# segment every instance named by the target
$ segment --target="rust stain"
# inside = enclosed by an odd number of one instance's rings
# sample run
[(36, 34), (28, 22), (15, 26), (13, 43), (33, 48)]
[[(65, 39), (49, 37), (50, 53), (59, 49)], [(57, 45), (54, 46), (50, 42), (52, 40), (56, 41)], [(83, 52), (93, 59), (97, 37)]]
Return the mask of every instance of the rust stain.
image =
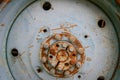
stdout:
[[(62, 37), (64, 36), (65, 37), (69, 39), (70, 39), (71, 43), (65, 42), (67, 41), (63, 42), (60, 42), (60, 41), (56, 39), (56, 35), (57, 33), (52, 36), (47, 37), (47, 39), (42, 43), (42, 47), (39, 49), (41, 49), (40, 53), (41, 52), (40, 56), (41, 60), (44, 55), (48, 60), (43, 63), (43, 64), (45, 68), (48, 72), (51, 70), (51, 66), (48, 65), (51, 64), (55, 62), (56, 63), (58, 64), (55, 64), (56, 67), (55, 68), (56, 70), (60, 70), (59, 69), (63, 71), (68, 69), (73, 65), (76, 63), (76, 55), (77, 53), (75, 48), (79, 48), (83, 48), (82, 44), (78, 41), (80, 40), (77, 40), (77, 38), (68, 32), (63, 32), (57, 35), (60, 35)], [(83, 54), (79, 54), (81, 55), (81, 59), (78, 61), (80, 64), (80, 65), (84, 63), (86, 57), (84, 53)], [(78, 66), (74, 66), (74, 70), (70, 71), (70, 74), (73, 75), (78, 72), (78, 71), (80, 67)], [(58, 73), (60, 72), (55, 71), (54, 74), (54, 76), (62, 77), (66, 76), (64, 74), (64, 72)], [(58, 41), (59, 42), (56, 42), (51, 45), (50, 42), (50, 41), (54, 39)], [(44, 53), (47, 53), (45, 52), (46, 48), (49, 49), (48, 54), (49, 52), (50, 56), (48, 56)], [(63, 26), (65, 25), (61, 25), (60, 28), (61, 28), (66, 31), (68, 30)], [(46, 46), (43, 45), (47, 43), (48, 44), (50, 45), (46, 47)], [(74, 49), (74, 46), (72, 49), (72, 44), (75, 45), (76, 45)], [(70, 26), (73, 27), (77, 25), (75, 25)], [(66, 46), (62, 44), (67, 44), (67, 46)], [(69, 48), (68, 46), (69, 44)], [(54, 64), (52, 65), (54, 66)], [(73, 40), (74, 39), (76, 40)], [(58, 50), (59, 49), (61, 50)]]
[(4, 0), (0, 0), (0, 5), (3, 1)]
[(29, 53), (29, 55), (30, 57), (32, 53)]
[(2, 27), (4, 27), (6, 25), (3, 23), (1, 24), (0, 25)]
[(90, 70), (86, 73), (87, 74), (91, 73), (93, 69)]
[(20, 56), (22, 56), (25, 52), (24, 50)]
[(41, 39), (37, 37), (36, 40), (37, 40)]
[(0, 3), (4, 2), (8, 3), (12, 0), (0, 0)]
[(117, 15), (120, 21), (120, 14), (118, 12)]
[(85, 48), (85, 49), (90, 47), (91, 46), (87, 46), (83, 48)]
[(2, 11), (11, 0), (1, 0), (0, 2), (1, 4), (0, 8)]
[(116, 68), (120, 69), (120, 65)]
[(8, 3), (12, 0), (3, 0), (4, 2)]
[(68, 31), (68, 28), (73, 28), (77, 26), (77, 24), (71, 24), (67, 27), (66, 27), (62, 24), (59, 28), (55, 28), (51, 30), (58, 30), (63, 29), (64, 31)]
[(118, 5), (120, 6), (120, 0), (115, 0)]
[(89, 57), (86, 58), (87, 61), (91, 61), (92, 59)]
[(35, 47), (33, 45), (29, 45), (28, 49), (29, 48)]

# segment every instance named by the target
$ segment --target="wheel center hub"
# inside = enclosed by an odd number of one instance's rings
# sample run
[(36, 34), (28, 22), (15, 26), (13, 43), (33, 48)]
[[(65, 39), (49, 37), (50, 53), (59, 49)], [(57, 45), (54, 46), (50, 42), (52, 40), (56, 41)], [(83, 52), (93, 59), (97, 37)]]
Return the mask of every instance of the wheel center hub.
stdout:
[(69, 33), (64, 32), (65, 33), (56, 34), (52, 35), (52, 36), (47, 38), (42, 44), (40, 52), (40, 58), (46, 71), (54, 76), (59, 77), (67, 77), (72, 75), (78, 72), (79, 70), (79, 69), (84, 62), (84, 56), (85, 58), (84, 51), (84, 50), (81, 44), (77, 39), (77, 38)]

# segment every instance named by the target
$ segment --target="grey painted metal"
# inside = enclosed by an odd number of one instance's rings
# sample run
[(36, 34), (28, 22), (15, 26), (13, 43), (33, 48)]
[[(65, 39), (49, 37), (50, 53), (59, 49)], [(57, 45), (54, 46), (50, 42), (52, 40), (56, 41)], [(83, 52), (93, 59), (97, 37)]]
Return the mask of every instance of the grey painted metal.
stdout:
[[(52, 34), (57, 32), (61, 32), (63, 30), (57, 30), (56, 32), (55, 28), (59, 28), (61, 26), (65, 27), (69, 27), (75, 25), (75, 27), (67, 29), (80, 40), (84, 47), (85, 48), (86, 60), (83, 66), (77, 74), (76, 74), (72, 77), (68, 78), (64, 78), (64, 80), (98, 80), (96, 79), (100, 76), (105, 76), (105, 79), (108, 80), (113, 76), (113, 80), (119, 80), (120, 78), (120, 62), (118, 63), (119, 52), (120, 48), (119, 46), (120, 38), (120, 23), (118, 18), (119, 12), (115, 7), (119, 9), (117, 5), (115, 5), (114, 1), (111, 0), (111, 3), (110, 3), (106, 0), (102, 1), (98, 0), (88, 0), (92, 2), (92, 3), (82, 0), (63, 0), (65, 1), (59, 0), (50, 0), (53, 6), (53, 10), (48, 11), (44, 11), (41, 6), (41, 4), (45, 1), (35, 1), (35, 2), (31, 0), (21, 0), (19, 1), (15, 0), (11, 2), (6, 6), (6, 7), (0, 14), (0, 68), (0, 80), (38, 80), (40, 79), (51, 80), (55, 79), (60, 80), (62, 79), (53, 77), (47, 73), (41, 65), (40, 61), (39, 60), (39, 50), (41, 42), (49, 35), (53, 35)], [(99, 28), (97, 24), (97, 21), (101, 18), (106, 21), (106, 27), (104, 28)], [(18, 57), (13, 57), (10, 52), (13, 47), (17, 48), (20, 54)], [(40, 28), (47, 28), (48, 32), (44, 34), (45, 33), (39, 33)], [(40, 74), (35, 70), (39, 68), (43, 70)], [(85, 39), (83, 36), (87, 34), (89, 38)], [(82, 75), (80, 79), (78, 77), (78, 75)], [(114, 3), (114, 8), (113, 6), (112, 3)], [(118, 68), (116, 65), (119, 64)], [(29, 5), (27, 8), (25, 6)], [(116, 71), (115, 73), (114, 70)], [(113, 75), (114, 71), (114, 76)]]

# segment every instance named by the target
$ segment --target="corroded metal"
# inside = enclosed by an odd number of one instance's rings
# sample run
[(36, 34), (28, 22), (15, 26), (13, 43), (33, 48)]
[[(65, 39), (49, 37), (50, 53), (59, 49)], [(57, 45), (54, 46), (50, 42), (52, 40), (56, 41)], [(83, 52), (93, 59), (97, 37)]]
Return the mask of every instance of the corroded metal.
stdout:
[[(66, 77), (71, 76), (78, 72), (78, 71), (84, 62), (85, 58), (84, 50), (83, 47), (80, 42), (76, 37), (71, 34), (67, 32), (61, 32), (63, 33), (58, 33), (54, 34), (51, 36), (46, 38), (46, 39), (42, 44), (40, 51), (40, 58), (46, 71), (54, 76), (61, 77)], [(81, 57), (78, 57), (79, 56)]]

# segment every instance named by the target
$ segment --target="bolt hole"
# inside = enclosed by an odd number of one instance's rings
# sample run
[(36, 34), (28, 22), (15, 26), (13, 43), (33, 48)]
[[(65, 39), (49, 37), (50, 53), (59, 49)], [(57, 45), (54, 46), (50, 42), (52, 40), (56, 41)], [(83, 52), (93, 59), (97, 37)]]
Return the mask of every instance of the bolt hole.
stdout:
[(81, 78), (81, 75), (78, 75), (78, 78)]
[(65, 66), (69, 66), (69, 63), (65, 63)]
[(51, 3), (49, 2), (45, 2), (43, 5), (43, 9), (46, 11), (48, 11), (51, 7)]
[(44, 33), (47, 32), (47, 29), (44, 29), (43, 31)]
[(49, 56), (52, 60), (53, 56), (52, 55)]
[(99, 76), (97, 80), (105, 80), (104, 76), (100, 76), (100, 78)]
[(104, 28), (106, 24), (106, 22), (105, 21), (101, 19), (101, 20), (98, 21), (98, 25), (100, 28)]
[(14, 47), (11, 51), (11, 53), (14, 57), (18, 56), (18, 50), (15, 48)]
[(56, 44), (56, 47), (59, 47), (59, 44)]
[(37, 72), (40, 73), (41, 71), (41, 69), (37, 69)]
[(72, 56), (76, 56), (74, 53)]
[(84, 38), (88, 38), (88, 35), (85, 35)]

